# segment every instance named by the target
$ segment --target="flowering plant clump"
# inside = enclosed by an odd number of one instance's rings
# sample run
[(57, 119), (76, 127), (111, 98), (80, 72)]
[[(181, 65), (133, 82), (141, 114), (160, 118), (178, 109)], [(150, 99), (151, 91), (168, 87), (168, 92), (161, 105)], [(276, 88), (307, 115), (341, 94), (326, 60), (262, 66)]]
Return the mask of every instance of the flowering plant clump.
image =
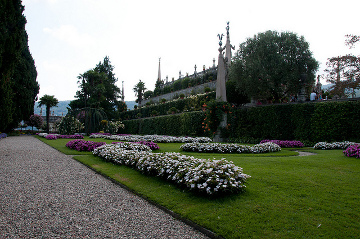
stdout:
[(146, 145), (138, 143), (132, 142), (114, 142), (111, 144), (116, 145), (120, 148), (125, 150), (129, 150), (146, 151), (151, 151), (150, 147)]
[(259, 144), (252, 146), (247, 146), (236, 144), (231, 144), (209, 143), (187, 143), (180, 146), (180, 149), (184, 151), (191, 152), (203, 152), (210, 153), (208, 152), (219, 153), (259, 153), (276, 152), (281, 150), (281, 147), (278, 145), (270, 142), (266, 142), (268, 143)]
[(5, 133), (0, 133), (0, 139), (8, 137), (7, 136), (7, 134)]
[(111, 136), (111, 134), (109, 133), (91, 133), (89, 137), (92, 138), (104, 138), (104, 136)]
[(43, 119), (40, 115), (34, 114), (35, 115), (31, 115), (29, 119), (30, 123), (31, 126), (35, 126), (36, 128), (40, 129), (43, 124), (44, 120)]
[(138, 135), (126, 135), (128, 134), (113, 135), (107, 136), (109, 135), (103, 135), (97, 134), (99, 135), (90, 135), (90, 138), (97, 138), (99, 137), (112, 140), (121, 141), (137, 142), (142, 141), (149, 141), (157, 143), (177, 143), (198, 142), (202, 142), (204, 143), (213, 141), (208, 137), (179, 137), (160, 135), (146, 135), (142, 136)]
[(348, 157), (353, 157), (360, 158), (360, 144), (353, 144), (355, 145), (350, 145), (350, 146), (346, 148), (347, 149), (343, 151), (344, 155)]
[(55, 140), (59, 137), (57, 136), (59, 135), (49, 134), (45, 136), (46, 139), (51, 140)]
[[(142, 141), (138, 142), (129, 142), (131, 143), (135, 143), (142, 144), (147, 146), (152, 150), (156, 150), (161, 148), (156, 144), (157, 143), (146, 141)], [(122, 143), (124, 142), (112, 142), (112, 144), (115, 144)]]
[(321, 149), (325, 150), (336, 149), (345, 149), (350, 146), (353, 145), (354, 145), (357, 143), (346, 141), (342, 142), (335, 142), (331, 143), (323, 142), (319, 142), (314, 145), (314, 149)]
[(76, 132), (81, 132), (81, 130), (85, 128), (84, 124), (74, 117), (70, 115), (66, 115), (65, 118), (64, 116), (58, 126), (59, 128), (59, 132), (62, 134), (68, 134), (70, 135), (75, 133)]
[(59, 138), (72, 139), (83, 139), (84, 137), (84, 136), (79, 134), (73, 135), (67, 135), (51, 134), (43, 133), (39, 133), (38, 135), (47, 139), (51, 140), (55, 140)]
[(287, 141), (277, 140), (271, 140), (265, 139), (267, 140), (262, 140), (260, 143), (260, 144), (268, 142), (271, 142), (277, 144), (282, 148), (299, 148), (304, 147), (304, 144), (300, 141), (291, 141), (285, 140)]
[(241, 168), (236, 166), (231, 162), (226, 161), (225, 159), (217, 160), (198, 159), (191, 156), (183, 155), (179, 153), (153, 153), (149, 151), (126, 150), (126, 149), (119, 147), (123, 144), (113, 144), (99, 147), (92, 153), (106, 160), (125, 165), (130, 166), (144, 173), (162, 177), (179, 185), (187, 188), (193, 191), (210, 195), (238, 192), (246, 187), (244, 184), (250, 176), (243, 173)]
[(70, 141), (66, 144), (66, 148), (67, 147), (71, 149), (74, 149), (78, 151), (93, 151), (94, 149), (103, 145), (107, 143), (103, 142), (99, 142), (87, 141), (81, 139), (78, 139)]

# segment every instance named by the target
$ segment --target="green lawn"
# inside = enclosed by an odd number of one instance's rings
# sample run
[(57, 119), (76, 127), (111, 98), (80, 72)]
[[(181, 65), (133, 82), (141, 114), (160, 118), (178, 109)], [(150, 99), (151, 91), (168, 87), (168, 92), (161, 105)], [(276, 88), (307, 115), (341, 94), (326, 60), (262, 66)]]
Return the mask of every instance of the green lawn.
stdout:
[[(40, 139), (52, 146), (67, 154), (74, 155), (79, 154), (75, 159), (118, 181), (137, 193), (163, 206), (225, 238), (356, 238), (360, 233), (360, 159), (346, 157), (342, 154), (342, 150), (316, 150), (305, 148), (300, 150), (311, 152), (316, 152), (316, 155), (306, 156), (292, 156), (298, 153), (286, 149), (276, 153), (257, 155), (224, 154), (226, 155), (213, 154), (187, 153), (186, 154), (202, 158), (224, 158), (243, 168), (244, 173), (251, 175), (245, 192), (234, 195), (212, 199), (185, 191), (159, 178), (145, 176), (130, 168), (105, 162), (99, 158), (87, 153), (81, 153), (66, 148), (65, 144), (69, 139), (48, 140)], [(168, 151), (179, 151), (180, 144), (159, 144), (161, 152)], [(99, 139), (95, 141), (106, 141)]]

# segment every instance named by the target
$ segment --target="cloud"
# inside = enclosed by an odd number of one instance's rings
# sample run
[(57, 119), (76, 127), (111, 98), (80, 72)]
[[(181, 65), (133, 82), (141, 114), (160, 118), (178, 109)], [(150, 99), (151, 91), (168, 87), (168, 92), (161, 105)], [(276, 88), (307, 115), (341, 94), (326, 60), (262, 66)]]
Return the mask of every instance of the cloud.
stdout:
[(57, 39), (67, 43), (68, 44), (75, 47), (83, 47), (85, 48), (94, 46), (96, 42), (94, 38), (88, 34), (86, 33), (80, 33), (76, 27), (72, 25), (62, 25), (58, 28), (49, 28), (47, 27), (43, 29), (44, 32), (48, 34)]

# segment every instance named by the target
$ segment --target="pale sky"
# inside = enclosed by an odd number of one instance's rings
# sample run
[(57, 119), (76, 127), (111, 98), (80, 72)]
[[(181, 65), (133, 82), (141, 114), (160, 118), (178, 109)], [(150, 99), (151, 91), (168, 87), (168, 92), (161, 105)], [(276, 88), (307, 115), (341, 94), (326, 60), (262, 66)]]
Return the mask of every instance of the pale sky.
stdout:
[(153, 90), (157, 79), (159, 59), (161, 56), (161, 75), (164, 80), (167, 75), (170, 81), (173, 77), (178, 80), (180, 70), (183, 75), (194, 73), (194, 64), (201, 70), (203, 65), (211, 67), (215, 57), (217, 65), (218, 49), (218, 33), (226, 35), (226, 22), (230, 21), (230, 40), (236, 51), (241, 43), (257, 34), (268, 30), (289, 31), (305, 37), (315, 58), (321, 64), (318, 74), (322, 75), (328, 58), (351, 53), (356, 55), (360, 55), (360, 44), (353, 50), (344, 45), (346, 34), (360, 35), (360, 31), (358, 18), (360, 2), (356, 0), (304, 0), (300, 1), (282, 0), (223, 0), (219, 1), (207, 0), (185, 0), (179, 1), (151, 0), (23, 0), (27, 21), (26, 28), (29, 38), (29, 46), (37, 68), (40, 89), (39, 98), (45, 94), (53, 95), (59, 100), (73, 100), (78, 89), (77, 76), (95, 67), (105, 56), (109, 56), (111, 63), (115, 67), (114, 72), (118, 80), (117, 84), (120, 89), (123, 80), (125, 89), (125, 101), (132, 101), (136, 98), (132, 89), (141, 78), (147, 89)]

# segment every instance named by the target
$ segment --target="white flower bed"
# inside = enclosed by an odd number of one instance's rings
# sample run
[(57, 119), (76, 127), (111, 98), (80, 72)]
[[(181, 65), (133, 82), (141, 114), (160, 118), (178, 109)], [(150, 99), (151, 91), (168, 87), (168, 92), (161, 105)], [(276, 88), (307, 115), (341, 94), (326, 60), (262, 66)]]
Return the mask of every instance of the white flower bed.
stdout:
[(110, 145), (104, 145), (95, 149), (93, 153), (102, 158), (117, 163), (130, 166), (142, 172), (153, 175), (160, 176), (187, 188), (190, 190), (211, 195), (226, 193), (235, 193), (246, 187), (244, 184), (250, 176), (242, 173), (242, 168), (236, 166), (231, 162), (226, 161), (225, 159), (215, 160), (200, 159), (178, 153), (152, 153), (148, 151), (126, 150), (120, 147), (121, 144), (114, 144)]
[(341, 142), (334, 142), (330, 143), (324, 142), (319, 142), (314, 145), (314, 149), (321, 149), (325, 150), (336, 149), (346, 149), (348, 147), (357, 144), (354, 142), (345, 141)]
[(176, 137), (172, 136), (156, 135), (143, 135), (145, 136), (137, 135), (111, 135), (111, 136), (96, 134), (92, 134), (94, 135), (90, 135), (90, 138), (103, 138), (112, 140), (123, 141), (137, 142), (138, 141), (151, 141), (157, 143), (181, 143), (196, 142), (200, 142), (204, 143), (213, 141), (208, 137)]
[(252, 146), (247, 146), (236, 144), (231, 144), (209, 143), (187, 143), (181, 146), (180, 149), (184, 151), (191, 152), (201, 152), (208, 153), (206, 152), (221, 153), (259, 153), (276, 152), (281, 150), (281, 147), (274, 143), (268, 142), (266, 143), (259, 144)]

